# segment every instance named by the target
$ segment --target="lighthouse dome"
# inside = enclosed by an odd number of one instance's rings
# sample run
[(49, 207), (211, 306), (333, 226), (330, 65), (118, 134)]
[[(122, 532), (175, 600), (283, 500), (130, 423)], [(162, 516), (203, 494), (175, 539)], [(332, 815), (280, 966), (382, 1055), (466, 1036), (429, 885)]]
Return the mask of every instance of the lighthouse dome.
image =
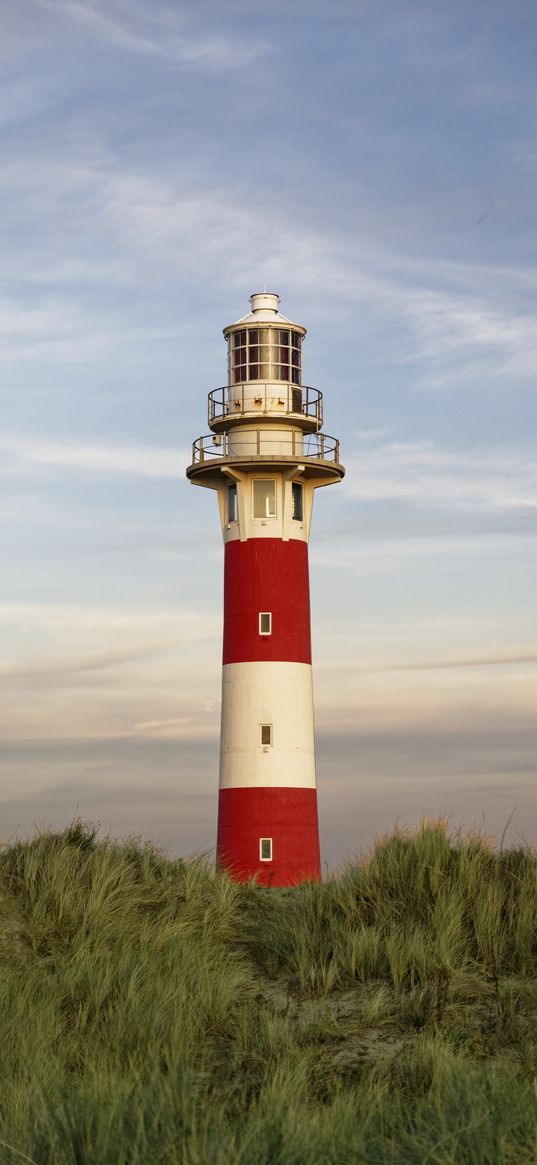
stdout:
[(307, 329), (300, 325), (293, 322), (279, 311), (280, 296), (276, 293), (258, 292), (250, 296), (251, 311), (232, 324), (223, 329), (226, 339), (230, 332), (245, 325), (274, 324), (284, 324), (300, 331), (301, 335), (305, 336)]

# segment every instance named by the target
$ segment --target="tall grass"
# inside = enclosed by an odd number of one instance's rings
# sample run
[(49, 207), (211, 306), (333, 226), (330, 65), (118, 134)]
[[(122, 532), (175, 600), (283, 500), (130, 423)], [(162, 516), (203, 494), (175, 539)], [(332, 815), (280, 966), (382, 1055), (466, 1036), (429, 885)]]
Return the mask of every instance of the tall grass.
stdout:
[(399, 830), (330, 882), (281, 891), (234, 884), (199, 861), (171, 861), (137, 842), (98, 841), (92, 828), (75, 822), (69, 829), (8, 847), (0, 856), (0, 1163), (49, 1165), (278, 1165), (428, 1162), (444, 1165), (519, 1165), (537, 1161), (537, 858), (528, 847), (499, 853), (482, 837), (450, 837), (442, 823), (425, 824), (413, 835)]

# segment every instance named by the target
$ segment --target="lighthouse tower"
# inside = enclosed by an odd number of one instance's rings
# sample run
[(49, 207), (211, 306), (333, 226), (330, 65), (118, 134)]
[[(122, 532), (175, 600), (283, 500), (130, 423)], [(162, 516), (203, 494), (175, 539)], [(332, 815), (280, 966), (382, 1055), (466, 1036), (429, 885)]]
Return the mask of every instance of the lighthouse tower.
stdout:
[(279, 313), (279, 295), (261, 293), (250, 296), (251, 312), (223, 330), (228, 347), (228, 384), (208, 394), (208, 422), (212, 433), (195, 441), (187, 475), (193, 483), (217, 490), (225, 550), (223, 667), (217, 862), (239, 881), (255, 876), (259, 883), (276, 887), (320, 878), (320, 865), (315, 770), (308, 561), (308, 546), (314, 489), (341, 480), (345, 471), (339, 460), (339, 441), (322, 433), (323, 405), (321, 391), (302, 384), (302, 346), (307, 330)]

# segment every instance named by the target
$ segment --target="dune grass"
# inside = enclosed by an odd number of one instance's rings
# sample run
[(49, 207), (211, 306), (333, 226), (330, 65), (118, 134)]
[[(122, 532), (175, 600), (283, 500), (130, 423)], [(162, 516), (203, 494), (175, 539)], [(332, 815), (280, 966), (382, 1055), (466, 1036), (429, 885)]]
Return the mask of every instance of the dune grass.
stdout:
[(140, 842), (98, 841), (92, 827), (76, 822), (65, 831), (8, 846), (0, 855), (0, 1161), (4, 1165), (231, 1165), (337, 1165), (410, 1163), (436, 1165), (522, 1165), (537, 1162), (537, 856), (527, 847), (498, 853), (483, 836), (450, 837), (443, 823), (425, 823), (414, 835), (398, 831), (377, 845), (370, 855), (327, 883), (280, 891), (234, 884), (199, 861), (172, 861)]

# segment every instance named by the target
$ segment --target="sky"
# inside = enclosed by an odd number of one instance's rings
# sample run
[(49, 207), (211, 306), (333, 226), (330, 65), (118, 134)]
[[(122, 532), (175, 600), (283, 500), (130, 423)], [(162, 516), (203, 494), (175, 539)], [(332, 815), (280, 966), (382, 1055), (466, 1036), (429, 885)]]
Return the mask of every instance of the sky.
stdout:
[(219, 731), (223, 553), (215, 497), (185, 480), (192, 441), (207, 430), (206, 395), (227, 378), (223, 328), (247, 312), (249, 294), (264, 288), (280, 293), (282, 313), (307, 327), (304, 380), (325, 393), (325, 431), (340, 438), (346, 479), (316, 496), (310, 551), (321, 849), (326, 868), (338, 867), (395, 826), (445, 814), (452, 828), (481, 828), (511, 844), (537, 841), (536, 399), (537, 345), (537, 13), (533, 0), (330, 0), (225, 0), (196, 0), (0, 0), (0, 401), (0, 539), (0, 841), (82, 817), (118, 837), (135, 833), (174, 854), (214, 853)]

